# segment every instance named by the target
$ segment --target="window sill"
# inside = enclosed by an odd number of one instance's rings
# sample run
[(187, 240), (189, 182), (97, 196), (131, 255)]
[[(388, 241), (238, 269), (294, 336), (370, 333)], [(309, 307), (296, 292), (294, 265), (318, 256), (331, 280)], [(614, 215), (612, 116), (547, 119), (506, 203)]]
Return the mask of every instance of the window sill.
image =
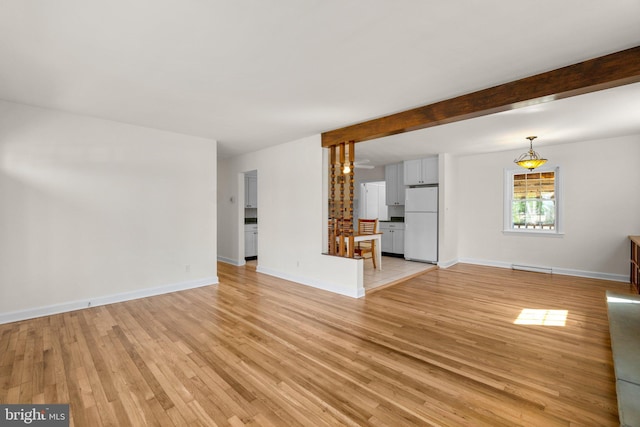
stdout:
[(503, 234), (506, 235), (532, 236), (551, 237), (556, 237), (561, 238), (564, 236), (564, 232), (558, 231), (536, 230), (502, 230)]

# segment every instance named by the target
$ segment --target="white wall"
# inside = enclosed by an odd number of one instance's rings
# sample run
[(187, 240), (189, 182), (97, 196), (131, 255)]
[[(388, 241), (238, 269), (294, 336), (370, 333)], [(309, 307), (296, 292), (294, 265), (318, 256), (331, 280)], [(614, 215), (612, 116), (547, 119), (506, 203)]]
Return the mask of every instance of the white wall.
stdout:
[(216, 283), (216, 145), (215, 141), (0, 101), (0, 322), (9, 321), (175, 290)]
[(519, 152), (504, 152), (458, 158), (459, 218), (459, 259), (468, 261), (499, 265), (520, 264), (549, 267), (560, 273), (601, 277), (614, 280), (628, 280), (629, 262), (629, 243), (627, 235), (640, 233), (640, 198), (638, 194), (640, 175), (638, 164), (640, 157), (640, 135), (546, 147), (539, 145), (538, 149), (552, 164), (560, 166), (564, 188), (564, 237), (503, 235), (503, 170), (513, 166), (513, 160)]
[(441, 267), (446, 267), (456, 263), (458, 256), (458, 235), (459, 225), (458, 220), (459, 210), (458, 163), (457, 159), (450, 154), (445, 154), (439, 155), (439, 213), (438, 217), (439, 221), (439, 252), (438, 256), (439, 260), (438, 265)]
[(238, 265), (243, 264), (242, 215), (237, 201), (243, 199), (242, 173), (254, 169), (258, 170), (258, 271), (338, 293), (355, 297), (363, 295), (362, 272), (362, 261), (323, 255), (323, 236), (327, 222), (327, 167), (323, 159), (327, 155), (321, 147), (320, 134), (230, 159), (219, 160), (218, 192), (218, 255), (220, 260)]

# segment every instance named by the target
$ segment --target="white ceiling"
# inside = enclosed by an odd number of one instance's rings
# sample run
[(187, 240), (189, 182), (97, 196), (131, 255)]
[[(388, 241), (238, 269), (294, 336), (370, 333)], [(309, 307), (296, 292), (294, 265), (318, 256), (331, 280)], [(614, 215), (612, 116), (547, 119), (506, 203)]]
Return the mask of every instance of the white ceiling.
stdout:
[[(581, 0), (460, 0), (441, 2), (422, 0), (116, 0), (104, 1), (56, 0), (0, 0), (0, 99), (219, 140), (219, 157), (228, 157), (412, 108), (640, 45), (640, 0), (585, 1)], [(638, 84), (626, 87), (397, 136), (408, 143), (394, 146), (387, 156), (403, 152), (406, 157), (416, 156), (411, 144), (426, 152), (467, 152), (518, 148), (526, 145), (525, 135), (536, 134), (541, 144), (577, 141), (587, 135), (605, 135), (638, 132)], [(369, 150), (375, 160), (381, 140), (358, 145), (359, 158)]]

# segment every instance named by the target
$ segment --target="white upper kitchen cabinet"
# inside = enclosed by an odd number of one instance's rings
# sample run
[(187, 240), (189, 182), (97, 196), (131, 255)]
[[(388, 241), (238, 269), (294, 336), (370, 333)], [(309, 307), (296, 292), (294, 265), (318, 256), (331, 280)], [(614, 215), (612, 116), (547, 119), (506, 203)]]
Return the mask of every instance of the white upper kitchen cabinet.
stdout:
[(403, 182), (405, 186), (429, 184), (438, 184), (438, 157), (430, 157), (421, 159), (411, 160), (404, 161), (404, 169)]
[(257, 208), (257, 176), (253, 176), (245, 173), (245, 208)]
[(391, 206), (404, 205), (404, 191), (405, 189), (403, 181), (403, 169), (404, 171), (403, 163), (397, 163), (395, 164), (390, 164), (385, 166), (386, 197), (386, 205)]

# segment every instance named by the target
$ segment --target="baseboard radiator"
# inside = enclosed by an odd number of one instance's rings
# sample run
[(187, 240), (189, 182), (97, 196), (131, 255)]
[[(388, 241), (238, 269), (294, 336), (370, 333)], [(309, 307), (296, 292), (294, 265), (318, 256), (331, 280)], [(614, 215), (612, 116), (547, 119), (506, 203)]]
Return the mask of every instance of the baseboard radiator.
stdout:
[(525, 265), (512, 264), (512, 269), (515, 270), (534, 272), (552, 274), (552, 268), (548, 267), (529, 266)]

